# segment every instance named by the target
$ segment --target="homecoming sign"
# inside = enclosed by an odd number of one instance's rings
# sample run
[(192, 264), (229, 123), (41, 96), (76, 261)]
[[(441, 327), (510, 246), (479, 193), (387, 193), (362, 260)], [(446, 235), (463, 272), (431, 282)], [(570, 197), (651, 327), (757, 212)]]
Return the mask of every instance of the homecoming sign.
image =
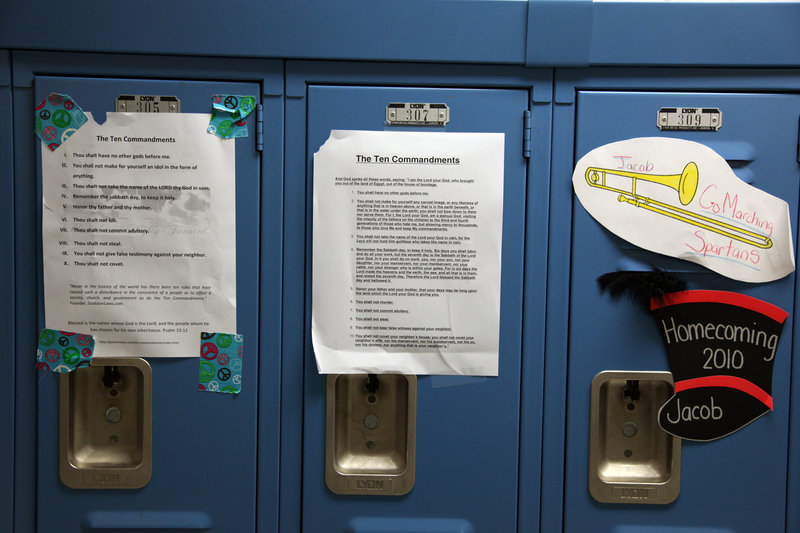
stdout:
[(720, 291), (693, 290), (668, 294), (661, 300), (651, 300), (651, 309), (665, 345), (675, 384), (675, 394), (659, 410), (659, 423), (665, 431), (681, 438), (706, 441), (725, 436), (743, 427), (774, 408), (771, 394), (773, 366), (781, 330), (788, 313), (771, 304), (742, 294)]

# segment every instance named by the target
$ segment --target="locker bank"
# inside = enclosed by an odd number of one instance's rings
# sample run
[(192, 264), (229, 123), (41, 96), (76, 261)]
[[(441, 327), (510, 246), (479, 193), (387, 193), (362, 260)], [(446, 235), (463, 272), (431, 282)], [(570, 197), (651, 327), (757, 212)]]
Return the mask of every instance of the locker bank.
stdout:
[[(794, 342), (800, 332), (795, 268), (800, 200), (800, 4), (795, 2), (416, 1), (413, 2), (177, 2), (131, 6), (77, 2), (9, 5), (0, 23), (0, 180), (6, 260), (0, 266), (8, 334), (1, 393), (0, 532), (348, 532), (349, 533), (608, 532), (608, 533), (763, 533), (800, 531), (800, 363)], [(496, 374), (374, 371), (373, 367), (323, 375), (318, 371), (319, 320), (315, 314), (320, 274), (339, 261), (316, 255), (317, 158), (336, 136), (331, 132), (502, 135), (502, 173), (492, 184), (503, 207), (495, 212), (498, 242)], [(53, 294), (80, 283), (68, 277), (103, 271), (108, 283), (138, 290), (148, 276), (175, 276), (175, 294), (195, 286), (175, 315), (161, 319), (156, 301), (134, 320), (153, 325), (198, 319), (204, 330), (244, 341), (239, 355), (208, 347), (198, 323), (185, 351), (165, 355), (146, 345), (98, 344), (92, 361), (70, 372), (50, 371), (44, 328), (82, 332), (77, 305), (75, 318), (49, 303)], [(659, 269), (691, 294), (709, 290), (782, 317), (759, 381), (741, 386), (754, 360), (744, 353), (696, 363), (710, 372), (686, 377), (652, 313), (625, 298), (615, 299), (596, 280), (609, 272), (626, 279)], [(195, 234), (144, 221), (164, 200), (118, 187), (105, 201), (141, 205), (141, 212), (116, 215), (121, 228), (158, 229), (167, 248), (195, 253), (171, 273), (132, 244), (125, 256), (101, 233), (83, 239), (86, 227), (110, 228), (111, 217), (74, 206), (90, 202), (98, 152), (113, 151), (91, 128), (132, 129), (152, 120), (175, 147), (164, 145), (172, 161), (132, 161), (103, 169), (117, 184), (165, 183), (188, 211), (222, 200), (232, 206), (211, 217), (217, 232)], [(687, 404), (691, 381), (724, 375), (709, 390), (744, 388), (764, 416), (754, 416), (721, 438), (681, 438), (660, 425), (659, 411), (673, 395)], [(737, 248), (772, 258), (778, 248), (790, 257), (791, 268), (770, 280), (740, 279), (770, 271), (770, 264), (734, 277), (720, 273), (722, 251), (702, 248), (690, 262), (621, 237), (637, 230), (637, 216), (651, 217), (657, 235), (679, 219), (704, 238), (733, 230)], [(731, 200), (713, 200), (703, 160), (695, 158), (700, 174), (668, 148), (679, 141), (723, 166), (737, 189), (772, 198), (759, 213), (764, 217), (784, 208), (788, 240), (770, 236), (755, 244), (739, 231), (750, 222), (723, 220), (709, 203), (731, 208)], [(39, 121), (78, 106), (91, 120), (68, 134), (48, 138)], [(229, 96), (253, 102), (226, 132), (219, 121)], [(607, 212), (625, 212), (611, 227), (576, 196), (585, 185)], [(722, 403), (689, 410), (693, 430), (708, 429)], [(608, 151), (625, 168), (585, 162), (615, 142), (634, 152)], [(133, 277), (113, 273), (110, 252), (142, 266)], [(195, 291), (205, 285), (232, 292), (215, 304)], [(242, 387), (234, 395), (223, 390), (235, 362)], [(108, 263), (101, 268), (81, 254), (101, 248)], [(55, 182), (70, 164), (67, 199)], [(467, 315), (483, 316), (480, 304), (466, 306)], [(200, 170), (174, 161), (195, 158)], [(653, 157), (636, 159), (653, 142)]]

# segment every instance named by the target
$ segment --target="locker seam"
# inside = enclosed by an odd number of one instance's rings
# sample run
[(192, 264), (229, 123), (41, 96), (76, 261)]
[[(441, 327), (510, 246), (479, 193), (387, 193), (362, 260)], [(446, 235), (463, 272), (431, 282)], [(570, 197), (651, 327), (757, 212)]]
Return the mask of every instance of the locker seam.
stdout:
[[(18, 356), (17, 349), (21, 344), (16, 333), (18, 325), (17, 314), (17, 303), (16, 299), (19, 292), (17, 288), (22, 282), (17, 276), (20, 271), (16, 265), (19, 258), (16, 248), (19, 241), (16, 237), (16, 232), (23, 227), (19, 222), (15, 210), (14, 215), (14, 282), (15, 348), (13, 360), (14, 364), (14, 407), (15, 411), (14, 422), (14, 471), (12, 492), (14, 492), (13, 525), (15, 531), (19, 530), (16, 524), (28, 518), (34, 531), (38, 531), (38, 517), (34, 506), (31, 513), (26, 517), (23, 513), (17, 512), (17, 505), (24, 505), (23, 500), (17, 497), (18, 484), (23, 483), (17, 463), (21, 456), (17, 453), (18, 439), (18, 429), (22, 423), (16, 413), (19, 403), (17, 397), (17, 392), (22, 383), (18, 378), (17, 373), (23, 371), (17, 363)], [(24, 459), (29, 463), (32, 484), (32, 489), (34, 501), (38, 498), (38, 463), (35, 450), (38, 450), (38, 421), (39, 417), (38, 406), (38, 383), (34, 383), (34, 391), (29, 395), (32, 402), (31, 409), (34, 414), (26, 423), (30, 429), (33, 455)], [(32, 156), (32, 168), (35, 174), (36, 165), (34, 140), (30, 139), (26, 142), (21, 144), (15, 141), (17, 132), (16, 110), (13, 106), (11, 110), (13, 135), (12, 144), (14, 150), (12, 182), (14, 194), (18, 194), (17, 180), (21, 171), (19, 165), (20, 158), (16, 157), (16, 149), (27, 151), (27, 147), (33, 147), (28, 154)], [(12, 52), (12, 102), (16, 101), (16, 90), (25, 91), (30, 95), (30, 101), (34, 100), (34, 92), (33, 83), (27, 86), (14, 86), (14, 55)], [(39, 290), (36, 286), (33, 291), (35, 300), (34, 315), (38, 315)], [(36, 274), (38, 277), (38, 270), (39, 252), (34, 248), (33, 253)], [(19, 130), (23, 132), (29, 131), (25, 123), (21, 121), (19, 125)], [(31, 251), (27, 251), (23, 258), (30, 258)], [(41, 241), (37, 240), (35, 245), (41, 250)], [(36, 196), (36, 188), (34, 184), (34, 204)], [(30, 72), (32, 81), (36, 73)], [(18, 202), (14, 201), (13, 205), (16, 209)], [(19, 98), (21, 103), (25, 98)], [(39, 319), (34, 316), (34, 321)], [(39, 281), (37, 276), (37, 285)]]
[[(14, 133), (14, 71), (11, 51), (9, 51), (8, 58), (9, 82), (8, 86), (10, 103), (9, 114), (12, 122), (8, 130), (10, 134), (9, 147), (11, 175), (9, 181), (11, 189), (9, 196), (10, 210), (12, 217), (12, 225), (9, 235), (12, 252), (16, 247), (16, 240), (17, 222), (15, 214), (16, 204), (15, 200), (16, 188), (15, 180), (17, 173), (15, 153), (16, 141)], [(16, 520), (16, 493), (17, 475), (16, 462), (17, 458), (16, 449), (16, 430), (17, 408), (16, 395), (11, 393), (11, 425), (14, 437), (10, 447), (11, 455), (10, 465), (11, 471), (10, 511), (9, 524), (13, 531)], [(8, 287), (11, 293), (10, 301), (14, 303), (14, 308), (10, 318), (11, 322), (11, 331), (16, 331), (16, 281), (17, 275), (16, 260), (12, 260), (10, 264), (12, 282)], [(16, 390), (17, 383), (16, 368), (16, 358), (12, 358), (13, 369), (11, 373), (12, 391)], [(12, 340), (12, 353), (16, 354), (17, 349), (16, 334)]]
[[(564, 399), (563, 422), (564, 426), (562, 452), (562, 502), (561, 527), (562, 533), (566, 533), (566, 526), (564, 517), (566, 516), (567, 478), (568, 455), (565, 448), (569, 438), (569, 429), (568, 418), (570, 405), (569, 398), (570, 376), (571, 362), (570, 353), (571, 301), (571, 295), (573, 264), (572, 244), (575, 230), (572, 220), (575, 207), (575, 197), (572, 192), (570, 183), (569, 234), (568, 268), (569, 272), (566, 289), (567, 307), (565, 330), (565, 347), (566, 357), (564, 373)], [(573, 110), (571, 123), (572, 135), (572, 148), (571, 167), (575, 166), (577, 155), (577, 141), (578, 131), (577, 124), (579, 113), (578, 109), (579, 105), (578, 99), (579, 88), (575, 85), (572, 104)]]
[(517, 420), (518, 433), (517, 444), (517, 483), (515, 513), (516, 517), (516, 531), (520, 533), (520, 518), (521, 498), (520, 494), (521, 482), (520, 464), (523, 453), (522, 440), (522, 409), (523, 405), (522, 396), (524, 389), (522, 385), (525, 374), (525, 315), (525, 306), (528, 289), (525, 284), (526, 276), (528, 270), (525, 258), (527, 254), (528, 220), (527, 197), (529, 176), (532, 172), (530, 150), (526, 151), (526, 136), (528, 141), (528, 148), (530, 148), (530, 130), (533, 119), (532, 89), (528, 90), (528, 107), (523, 112), (523, 129), (522, 136), (523, 152), (522, 156), (525, 163), (525, 177), (524, 181), (525, 191), (525, 208), (522, 225), (523, 230), (522, 269), (523, 296), (521, 303), (520, 360), (520, 373), (519, 378), (520, 396)]
[[(260, 486), (258, 473), (260, 472), (261, 458), (259, 442), (261, 441), (260, 407), (262, 397), (260, 384), (261, 366), (259, 363), (256, 393), (255, 420), (256, 427), (255, 458), (255, 466), (256, 478), (254, 500), (256, 506), (253, 519), (253, 531), (258, 532), (259, 515), (258, 511), (259, 491)], [(264, 164), (263, 153), (258, 150), (259, 113), (257, 110), (256, 136), (255, 144), (259, 159), (259, 192), (259, 218), (258, 225), (259, 231), (257, 260), (259, 281), (261, 274), (261, 228), (263, 228), (264, 218), (263, 210), (260, 204), (263, 197)], [(261, 298), (262, 284), (259, 283), (257, 300), (258, 304), (257, 308), (258, 316), (256, 329), (258, 336), (257, 354), (261, 352), (262, 342), (262, 325)], [(263, 101), (264, 87), (262, 79), (260, 90), (259, 100)], [(261, 108), (263, 104), (257, 104), (257, 109)]]
[[(791, 362), (794, 368), (790, 367), (789, 378), (789, 392), (788, 413), (787, 417), (789, 426), (787, 433), (788, 440), (786, 449), (787, 457), (786, 479), (784, 501), (784, 530), (789, 533), (791, 506), (790, 496), (792, 495), (793, 480), (791, 475), (794, 458), (792, 453), (794, 440), (792, 433), (793, 414), (796, 412), (793, 408), (792, 395), (795, 383), (797, 363), (792, 356)], [(797, 316), (798, 302), (797, 298), (799, 285), (797, 273), (795, 270), (794, 289), (794, 307), (795, 315), (793, 318), (794, 326), (791, 331), (790, 356), (794, 355), (792, 350), (795, 346), (797, 327)], [(799, 117), (798, 136), (798, 163), (800, 166), (800, 119)], [(796, 220), (795, 224), (796, 236), (800, 231), (800, 220)], [(800, 192), (798, 195), (798, 205), (800, 205)], [(797, 241), (795, 244), (795, 252), (798, 247)]]
[(301, 360), (300, 374), (301, 404), (300, 409), (302, 414), (300, 428), (300, 436), (299, 445), (301, 449), (299, 468), (300, 488), (298, 518), (299, 531), (302, 532), (304, 527), (304, 499), (303, 495), (305, 466), (304, 456), (305, 446), (305, 424), (306, 384), (305, 380), (306, 374), (306, 360), (309, 356), (306, 350), (307, 346), (306, 323), (308, 311), (306, 304), (308, 300), (308, 283), (310, 276), (307, 252), (310, 245), (309, 239), (313, 237), (312, 229), (309, 225), (309, 198), (313, 198), (313, 180), (308, 171), (308, 164), (310, 119), (309, 106), (310, 102), (309, 93), (309, 82), (304, 79), (304, 94), (302, 98), (305, 100), (304, 111), (305, 109), (304, 146), (302, 151), (304, 172), (303, 173), (305, 194), (303, 204), (303, 219), (305, 227), (303, 233), (303, 272), (302, 295), (303, 306), (302, 323), (302, 344), (303, 356)]
[[(552, 70), (553, 98), (551, 105), (550, 144), (550, 156), (549, 173), (550, 183), (548, 207), (548, 216), (547, 249), (548, 253), (545, 294), (545, 303), (544, 332), (550, 331), (549, 325), (555, 320), (550, 311), (553, 300), (551, 296), (551, 284), (553, 253), (553, 240), (551, 234), (553, 223), (553, 213), (559, 211), (553, 203), (554, 199), (553, 177), (556, 171), (556, 110), (560, 103), (556, 97), (556, 89), (560, 84), (555, 70)], [(559, 478), (555, 481), (561, 485), (559, 514), (557, 522), (560, 526), (560, 530), (564, 532), (566, 457), (565, 449), (567, 425), (566, 420), (567, 408), (569, 349), (569, 307), (560, 319), (565, 320), (564, 339), (565, 362), (563, 372), (563, 409), (558, 419), (563, 426), (559, 441), (558, 453), (561, 457), (561, 466)], [(544, 520), (545, 477), (541, 474), (544, 470), (547, 428), (546, 427), (549, 401), (544, 389), (548, 378), (549, 353), (553, 345), (551, 336), (545, 334), (543, 345), (545, 355), (543, 365), (541, 451), (540, 458), (540, 493), (539, 532), (543, 532)], [(566, 278), (566, 306), (570, 305), (570, 273)], [(567, 267), (571, 272), (571, 250), (568, 250)], [(575, 106), (575, 97), (567, 106)], [(573, 111), (572, 122), (576, 119), (577, 113)], [(573, 161), (574, 159), (574, 126), (573, 129)]]

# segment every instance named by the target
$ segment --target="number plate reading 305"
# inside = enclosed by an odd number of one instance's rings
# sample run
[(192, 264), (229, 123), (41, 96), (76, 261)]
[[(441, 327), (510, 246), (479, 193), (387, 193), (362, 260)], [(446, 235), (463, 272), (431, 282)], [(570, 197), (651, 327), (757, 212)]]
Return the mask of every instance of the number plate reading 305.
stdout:
[(116, 112), (163, 113), (180, 113), (180, 103), (179, 98), (172, 96), (134, 95), (119, 95), (116, 100)]
[(391, 125), (436, 126), (445, 126), (449, 121), (449, 109), (446, 104), (414, 103), (390, 103), (386, 109), (386, 121)]
[(661, 108), (658, 113), (657, 124), (660, 130), (665, 131), (687, 130), (698, 131), (716, 131), (720, 128), (722, 121), (722, 115), (720, 110), (716, 108), (678, 108)]

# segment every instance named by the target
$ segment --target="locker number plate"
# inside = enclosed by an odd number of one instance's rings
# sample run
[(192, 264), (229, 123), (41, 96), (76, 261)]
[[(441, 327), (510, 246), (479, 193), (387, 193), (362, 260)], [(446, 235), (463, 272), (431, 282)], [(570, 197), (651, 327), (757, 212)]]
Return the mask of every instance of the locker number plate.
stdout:
[(396, 125), (401, 126), (405, 125), (418, 126), (445, 126), (449, 121), (449, 109), (446, 104), (418, 103), (390, 103), (386, 109), (386, 120), (389, 125)]
[(680, 130), (701, 131), (716, 131), (720, 128), (722, 121), (722, 115), (720, 110), (716, 108), (697, 108), (678, 107), (674, 108), (661, 108), (658, 113), (657, 124), (660, 130), (665, 131), (676, 131)]
[(123, 112), (160, 113), (180, 113), (180, 103), (179, 98), (172, 96), (134, 95), (119, 95), (116, 100), (116, 112)]

